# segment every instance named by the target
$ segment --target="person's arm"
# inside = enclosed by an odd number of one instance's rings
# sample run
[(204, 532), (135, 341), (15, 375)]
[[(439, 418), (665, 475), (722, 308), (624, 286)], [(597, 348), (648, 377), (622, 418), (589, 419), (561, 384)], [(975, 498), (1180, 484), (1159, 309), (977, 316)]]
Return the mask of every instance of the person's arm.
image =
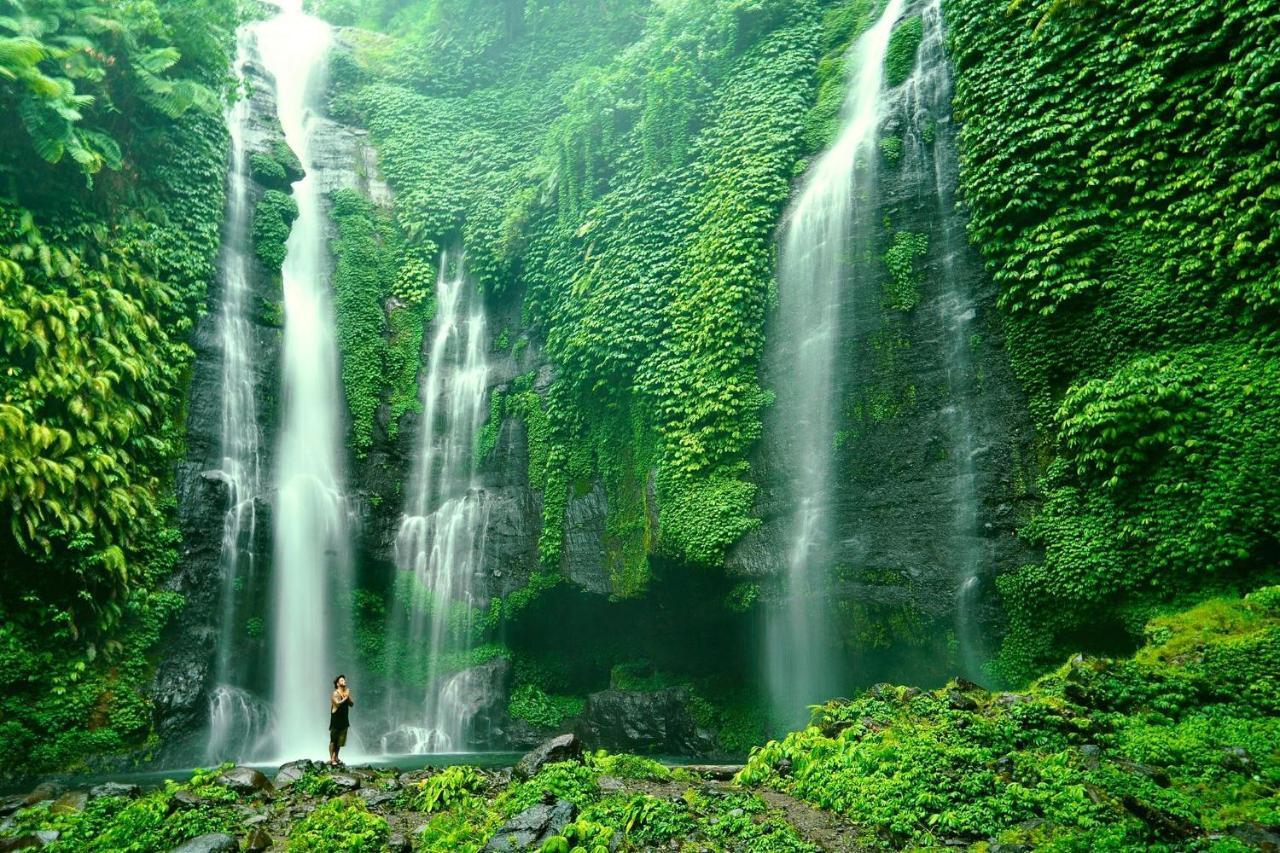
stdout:
[(336, 711), (342, 700), (340, 691), (335, 689), (331, 695), (331, 714)]

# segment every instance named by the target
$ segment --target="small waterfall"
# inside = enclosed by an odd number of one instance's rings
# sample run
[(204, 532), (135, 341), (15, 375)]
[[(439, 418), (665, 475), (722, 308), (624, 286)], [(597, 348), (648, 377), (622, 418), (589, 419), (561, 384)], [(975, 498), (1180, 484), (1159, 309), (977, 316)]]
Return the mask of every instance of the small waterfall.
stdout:
[[(956, 262), (967, 245), (962, 220), (954, 212), (958, 169), (953, 138), (934, 127), (940, 116), (949, 122), (952, 84), (945, 48), (943, 18), (939, 0), (928, 0), (921, 10), (922, 36), (913, 72), (901, 88), (901, 110), (906, 120), (903, 137), (903, 168), (919, 171), (918, 184), (932, 196), (939, 225), (933, 236), (941, 245), (938, 281), (942, 289), (936, 305), (944, 332), (943, 353), (949, 404), (944, 410), (951, 458), (955, 467), (952, 482), (953, 530), (948, 549), (954, 564), (955, 602), (955, 627), (961, 673), (975, 681), (985, 681), (983, 666), (988, 654), (978, 610), (982, 602), (982, 577), (987, 565), (987, 546), (978, 528), (980, 512), (975, 459), (988, 449), (980, 445), (974, 422), (974, 407), (981, 390), (977, 386), (972, 348), (976, 308)], [(931, 200), (921, 199), (922, 208)]]
[[(220, 266), (222, 300), (219, 321), (222, 352), (221, 463), (220, 473), (227, 490), (228, 501), (224, 519), (221, 555), (223, 578), (221, 627), (213, 673), (216, 686), (210, 701), (210, 735), (207, 758), (212, 762), (251, 755), (267, 721), (244, 691), (229, 685), (236, 675), (231, 664), (237, 634), (242, 628), (237, 606), (240, 591), (253, 576), (255, 568), (253, 546), (256, 529), (256, 500), (261, 493), (259, 434), (252, 359), (252, 326), (249, 319), (249, 180), (245, 136), (250, 117), (249, 97), (240, 97), (227, 113), (230, 142), (226, 209)], [(242, 85), (253, 41), (249, 28), (243, 28), (238, 35), (234, 72)]]
[(210, 695), (209, 710), (211, 724), (207, 752), (210, 763), (261, 755), (268, 749), (275, 736), (275, 721), (270, 706), (247, 691), (236, 687), (222, 685), (215, 688)]
[(778, 260), (779, 300), (776, 335), (777, 395), (772, 435), (783, 436), (788, 469), (785, 493), (791, 510), (782, 602), (767, 615), (765, 666), (776, 722), (792, 725), (803, 720), (805, 707), (840, 692), (828, 607), (833, 554), (831, 509), (833, 456), (838, 400), (836, 359), (839, 347), (842, 292), (849, 283), (849, 259), (866, 250), (874, 222), (870, 194), (875, 182), (875, 146), (882, 113), (883, 66), (891, 32), (903, 8), (903, 0), (889, 0), (875, 23), (856, 41), (847, 58), (848, 84), (839, 137), (811, 168), (783, 223)]
[(279, 15), (257, 26), (259, 50), (263, 63), (275, 79), (278, 115), (286, 140), (301, 162), (307, 176), (292, 186), (299, 213), (288, 239), (282, 272), (285, 322), (283, 345), (283, 414), (278, 449), (274, 513), (273, 612), (269, 630), (274, 652), (274, 684), (272, 700), (278, 731), (274, 746), (280, 757), (295, 758), (321, 752), (327, 724), (327, 695), (339, 665), (335, 650), (344, 647), (351, 636), (350, 611), (343, 601), (351, 586), (347, 531), (348, 509), (342, 488), (340, 457), (343, 432), (333, 309), (330, 301), (326, 220), (313, 161), (312, 143), (331, 36), (327, 24), (302, 12), (300, 0), (284, 0)]
[(388, 714), (392, 731), (382, 742), (413, 752), (463, 751), (468, 715), (458, 701), (461, 685), (457, 675), (450, 678), (443, 665), (446, 656), (467, 652), (471, 643), (472, 582), (483, 561), (487, 506), (476, 474), (475, 441), (487, 415), (485, 400), (489, 372), (486, 323), (481, 301), (467, 281), (461, 256), (451, 272), (447, 252), (441, 259), (436, 291), (437, 309), (429, 346), (427, 372), (422, 392), (423, 416), (415, 469), (395, 547), (397, 568), (409, 575), (411, 587), (427, 593), (401, 596), (391, 620), (388, 645), (392, 655), (409, 655), (411, 660), (389, 661), (389, 669), (425, 674), (423, 684), (402, 684), (390, 694)]

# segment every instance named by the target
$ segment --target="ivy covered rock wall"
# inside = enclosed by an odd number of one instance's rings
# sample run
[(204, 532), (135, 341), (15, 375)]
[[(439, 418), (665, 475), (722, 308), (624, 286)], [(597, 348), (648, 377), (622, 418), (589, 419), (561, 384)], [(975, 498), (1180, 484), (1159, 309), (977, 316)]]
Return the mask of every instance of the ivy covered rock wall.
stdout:
[(955, 0), (947, 6), (957, 78), (956, 103), (962, 126), (962, 193), (973, 213), (971, 233), (997, 283), (1015, 371), (1026, 388), (1040, 439), (1037, 455), (1046, 505), (1024, 532), (1045, 553), (999, 581), (1011, 625), (1000, 663), (1008, 675), (1021, 678), (1040, 670), (1063, 647), (1130, 643), (1154, 607), (1217, 587), (1252, 586), (1276, 570), (1280, 462), (1277, 385), (1278, 168), (1280, 115), (1280, 11), (1260, 2), (1022, 3), (1010, 8), (983, 0)]

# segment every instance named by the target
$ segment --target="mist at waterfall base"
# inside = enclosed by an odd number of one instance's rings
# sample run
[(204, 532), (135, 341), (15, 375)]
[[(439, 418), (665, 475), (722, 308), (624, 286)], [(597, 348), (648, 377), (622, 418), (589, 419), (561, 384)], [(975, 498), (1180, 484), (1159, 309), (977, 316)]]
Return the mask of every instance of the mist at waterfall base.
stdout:
[[(972, 423), (974, 368), (970, 352), (974, 304), (954, 266), (964, 245), (963, 224), (954, 215), (955, 153), (935, 129), (937, 121), (950, 119), (950, 79), (943, 48), (940, 4), (889, 0), (872, 26), (854, 43), (846, 57), (847, 90), (836, 141), (810, 166), (779, 228), (778, 308), (770, 330), (765, 372), (776, 395), (764, 436), (786, 469), (782, 477), (787, 517), (785, 542), (778, 544), (779, 590), (764, 612), (762, 665), (776, 731), (791, 729), (807, 721), (809, 705), (850, 693), (883, 675), (900, 682), (931, 667), (907, 662), (911, 653), (874, 661), (841, 643), (850, 626), (837, 624), (840, 598), (860, 593), (843, 578), (860, 558), (860, 541), (877, 534), (864, 530), (841, 536), (851, 519), (836, 517), (842, 470), (837, 449), (847, 438), (849, 388), (857, 385), (850, 352), (879, 332), (871, 318), (883, 313), (886, 200), (881, 197), (884, 127), (893, 120), (902, 148), (895, 164), (925, 200), (932, 195), (937, 224), (929, 233), (930, 280), (923, 286), (934, 298), (924, 300), (920, 310), (936, 310), (946, 338), (939, 345), (947, 382), (941, 441), (952, 466), (946, 503), (952, 516), (944, 558), (928, 570), (950, 589), (954, 628), (953, 673), (984, 681), (983, 629), (977, 616), (987, 556), (978, 530), (979, 509), (974, 459), (979, 452)], [(910, 14), (919, 15), (923, 32), (910, 76), (890, 87), (884, 68), (893, 30)], [(916, 447), (902, 447), (902, 453), (924, 453), (925, 435)]]

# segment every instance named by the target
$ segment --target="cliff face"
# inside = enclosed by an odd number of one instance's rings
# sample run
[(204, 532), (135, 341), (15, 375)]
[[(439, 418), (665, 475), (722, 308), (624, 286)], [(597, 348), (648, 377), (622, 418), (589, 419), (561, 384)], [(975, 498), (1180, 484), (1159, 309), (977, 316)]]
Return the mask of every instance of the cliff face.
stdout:
[[(965, 237), (966, 211), (957, 202), (956, 125), (950, 107), (950, 69), (942, 48), (937, 6), (909, 4), (893, 33), (920, 27), (914, 70), (884, 97), (887, 108), (872, 160), (859, 172), (849, 276), (839, 299), (831, 507), (830, 593), (842, 659), (856, 661), (846, 677), (860, 684), (891, 678), (938, 681), (965, 667), (962, 657), (985, 658), (1002, 621), (993, 578), (1027, 560), (1030, 551), (1014, 534), (1034, 499), (1030, 425), (1023, 396), (1011, 372), (995, 304), (997, 289)], [(766, 600), (775, 595), (795, 532), (784, 482), (796, 463), (788, 439), (797, 413), (779, 410), (771, 413), (753, 468), (762, 489), (757, 509), (763, 521), (729, 556), (730, 571), (760, 586)], [(785, 356), (766, 360), (765, 386), (776, 389), (789, 380)], [(776, 323), (766, 337), (772, 349), (796, 344), (776, 339)]]
[[(227, 264), (228, 251), (242, 252), (249, 262), (246, 318), (251, 330), (245, 355), (251, 367), (253, 398), (257, 415), (261, 493), (253, 499), (251, 531), (240, 547), (253, 558), (253, 569), (233, 591), (235, 625), (223, 625), (227, 612), (223, 551), (230, 490), (223, 469), (224, 342), (221, 327), (226, 282), (223, 274), (209, 291), (208, 308), (196, 327), (192, 344), (196, 352), (187, 415), (187, 454), (174, 473), (184, 557), (168, 585), (185, 596), (186, 605), (169, 629), (153, 686), (158, 731), (170, 755), (196, 754), (194, 744), (207, 724), (216, 645), (229, 642), (241, 682), (261, 694), (271, 677), (262, 630), (248, 627), (268, 619), (274, 467), (279, 420), (280, 358), (283, 319), (279, 270), (266, 267), (247, 234), (231, 234), (224, 223), (222, 265)], [(258, 61), (251, 44), (242, 68), (250, 101), (244, 131), (245, 159), (249, 163), (248, 208), (254, 212), (269, 190), (285, 191), (301, 174), (285, 143), (276, 113), (274, 82)], [(354, 189), (378, 205), (390, 205), (390, 191), (378, 176), (376, 159), (364, 132), (317, 115), (312, 164), (323, 195), (339, 189)], [(261, 157), (282, 166), (279, 173), (258, 168)]]

